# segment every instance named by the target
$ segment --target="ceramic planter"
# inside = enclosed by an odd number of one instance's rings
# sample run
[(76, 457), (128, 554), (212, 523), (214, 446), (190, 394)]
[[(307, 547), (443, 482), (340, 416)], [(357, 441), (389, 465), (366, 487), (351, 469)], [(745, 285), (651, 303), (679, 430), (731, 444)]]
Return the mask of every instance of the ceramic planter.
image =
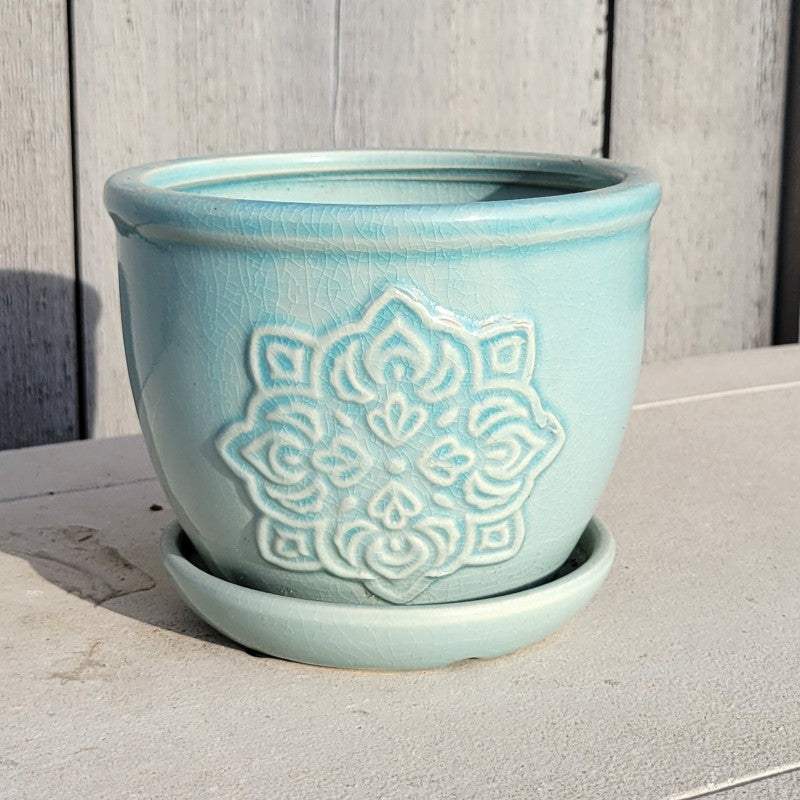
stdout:
[[(165, 537), (165, 559), (186, 598), (202, 615), (240, 641), (289, 658), (354, 666), (421, 666), (469, 656), (429, 645), (406, 661), (386, 655), (398, 642), (390, 637), (368, 663), (358, 660), (352, 634), (334, 644), (338, 658), (276, 644), (270, 634), (283, 614), (350, 615), (355, 631), (414, 629), (423, 617), (502, 596), (506, 606), (522, 608), (531, 591), (556, 591), (568, 576), (552, 579), (584, 535), (580, 568), (602, 581), (614, 546), (588, 524), (615, 460), (631, 404), (641, 353), (646, 293), (648, 228), (660, 194), (655, 182), (640, 170), (599, 160), (498, 153), (400, 151), (273, 155), (187, 160), (130, 169), (110, 179), (105, 200), (117, 228), (123, 325), (132, 389), (152, 460), (201, 569), (180, 550), (178, 528)], [(227, 623), (238, 615), (251, 637)], [(500, 642), (488, 656), (509, 650)], [(607, 564), (592, 559), (604, 549)]]

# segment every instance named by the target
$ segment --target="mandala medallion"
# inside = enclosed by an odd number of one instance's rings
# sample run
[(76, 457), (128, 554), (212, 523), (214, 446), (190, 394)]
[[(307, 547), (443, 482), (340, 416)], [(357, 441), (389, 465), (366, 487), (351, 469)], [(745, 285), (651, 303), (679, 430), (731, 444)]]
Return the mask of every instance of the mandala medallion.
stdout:
[(545, 409), (532, 383), (535, 350), (534, 329), (529, 320), (498, 318), (473, 324), (402, 289), (392, 287), (365, 307), (359, 319), (343, 322), (319, 337), (290, 325), (267, 325), (253, 330), (249, 347), (250, 373), (255, 386), (243, 419), (227, 426), (216, 442), (224, 461), (243, 482), (257, 513), (257, 546), (264, 559), (281, 568), (298, 571), (324, 570), (337, 577), (360, 582), (373, 594), (394, 603), (408, 603), (433, 581), (467, 566), (476, 567), (507, 561), (518, 552), (525, 534), (520, 510), (538, 478), (558, 454), (566, 435), (555, 415)]

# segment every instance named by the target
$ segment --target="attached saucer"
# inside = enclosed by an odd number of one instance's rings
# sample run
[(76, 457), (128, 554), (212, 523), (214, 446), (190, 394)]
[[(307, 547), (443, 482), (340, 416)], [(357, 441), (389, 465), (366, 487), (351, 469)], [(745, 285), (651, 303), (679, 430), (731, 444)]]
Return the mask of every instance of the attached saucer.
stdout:
[(491, 658), (509, 654), (545, 638), (585, 607), (605, 580), (614, 558), (615, 546), (613, 538), (603, 524), (593, 517), (559, 576), (539, 586), (510, 594), (473, 601), (433, 605), (397, 606), (358, 606), (298, 599), (254, 590), (216, 578), (199, 565), (201, 560), (176, 521), (162, 535), (161, 546), (165, 567), (185, 602), (200, 616), (225, 635), (247, 647), (280, 658), (312, 664), (348, 668), (396, 670), (438, 667), (469, 658)]

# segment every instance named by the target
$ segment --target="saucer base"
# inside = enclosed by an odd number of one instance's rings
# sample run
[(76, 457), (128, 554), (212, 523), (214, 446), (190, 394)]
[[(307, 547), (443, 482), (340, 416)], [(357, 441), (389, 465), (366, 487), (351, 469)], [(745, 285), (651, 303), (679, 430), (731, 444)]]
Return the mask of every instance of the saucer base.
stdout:
[(585, 607), (605, 580), (614, 558), (614, 538), (601, 522), (593, 517), (568, 560), (554, 578), (532, 588), (490, 598), (455, 603), (405, 606), (358, 606), (299, 599), (246, 588), (210, 575), (177, 521), (166, 528), (160, 543), (165, 567), (185, 603), (221, 633), (248, 648), (284, 659), (323, 666), (363, 669), (402, 670), (439, 667), (470, 658), (486, 659), (506, 655), (544, 639)]

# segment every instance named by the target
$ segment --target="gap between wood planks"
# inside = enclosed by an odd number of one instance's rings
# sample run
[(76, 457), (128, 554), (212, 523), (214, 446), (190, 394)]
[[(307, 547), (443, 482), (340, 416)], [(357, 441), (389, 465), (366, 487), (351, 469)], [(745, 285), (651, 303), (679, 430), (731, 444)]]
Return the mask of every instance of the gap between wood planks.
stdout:
[(639, 403), (632, 406), (632, 411), (638, 411), (703, 401), (750, 394), (756, 394), (800, 387), (800, 380), (793, 381), (725, 390), (714, 392), (697, 394), (662, 400)]
[(695, 790), (677, 795), (671, 795), (664, 800), (695, 800), (724, 793), (730, 790), (800, 771), (800, 762), (780, 768), (754, 773), (734, 780), (712, 785), (705, 789)]

